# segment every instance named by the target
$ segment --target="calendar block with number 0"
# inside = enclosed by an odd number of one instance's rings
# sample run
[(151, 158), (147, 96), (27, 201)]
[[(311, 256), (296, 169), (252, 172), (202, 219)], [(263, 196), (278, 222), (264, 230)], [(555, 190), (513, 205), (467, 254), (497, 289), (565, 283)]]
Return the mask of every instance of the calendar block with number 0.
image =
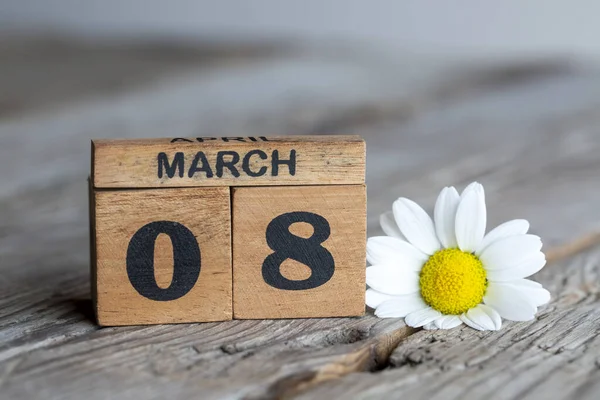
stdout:
[(365, 142), (358, 136), (291, 136), (273, 137), (180, 138), (136, 140), (97, 140), (92, 143), (92, 172), (90, 182), (90, 214), (92, 295), (98, 323), (105, 326), (218, 321), (233, 319), (330, 317), (361, 315), (364, 311), (366, 218), (365, 163)]

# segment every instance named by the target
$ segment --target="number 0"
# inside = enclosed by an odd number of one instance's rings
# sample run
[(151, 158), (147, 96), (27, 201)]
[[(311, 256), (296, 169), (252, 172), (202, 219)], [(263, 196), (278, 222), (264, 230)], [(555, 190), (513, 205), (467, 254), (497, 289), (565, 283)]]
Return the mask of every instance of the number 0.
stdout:
[[(201, 266), (201, 257), (199, 245), (193, 233), (183, 225), (176, 222), (166, 221), (157, 221), (145, 225), (134, 234), (128, 246), (126, 261), (127, 274), (132, 285), (138, 293), (149, 299), (157, 301), (168, 301), (177, 299), (188, 293), (195, 285), (199, 277)], [(172, 241), (174, 266), (172, 280), (170, 286), (166, 288), (159, 287), (156, 281), (154, 271), (154, 259), (155, 241), (160, 234), (167, 234)]]

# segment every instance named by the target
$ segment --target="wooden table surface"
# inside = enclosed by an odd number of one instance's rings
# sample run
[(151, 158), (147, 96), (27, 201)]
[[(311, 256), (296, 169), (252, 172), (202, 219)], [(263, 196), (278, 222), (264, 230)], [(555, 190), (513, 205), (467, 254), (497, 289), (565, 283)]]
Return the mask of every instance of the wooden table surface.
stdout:
[[(474, 61), (395, 55), (328, 44), (312, 48), (274, 43), (254, 46), (145, 44), (77, 44), (55, 40), (12, 39), (0, 40), (0, 399), (234, 399), (309, 398), (512, 399), (598, 399), (600, 395), (600, 245), (600, 188), (600, 72), (593, 64), (567, 59)], [(90, 301), (86, 178), (89, 172), (89, 142), (91, 138), (198, 136), (230, 136), (327, 133), (360, 134), (367, 140), (368, 235), (380, 234), (377, 217), (399, 196), (412, 198), (431, 210), (439, 190), (446, 185), (464, 186), (475, 179), (485, 184), (490, 227), (511, 218), (528, 218), (533, 232), (543, 238), (550, 263), (534, 277), (552, 292), (552, 301), (530, 322), (506, 322), (500, 332), (478, 332), (466, 327), (447, 331), (410, 330), (400, 319), (378, 319), (369, 312), (361, 318), (250, 321), (137, 327), (99, 328), (94, 323)]]

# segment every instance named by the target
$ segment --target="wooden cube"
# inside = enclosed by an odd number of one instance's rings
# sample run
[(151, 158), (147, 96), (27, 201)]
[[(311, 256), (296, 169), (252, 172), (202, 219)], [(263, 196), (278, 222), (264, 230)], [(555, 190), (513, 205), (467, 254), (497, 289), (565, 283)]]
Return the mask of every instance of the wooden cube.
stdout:
[(92, 293), (99, 325), (121, 325), (215, 321), (235, 318), (286, 318), (360, 315), (364, 312), (366, 199), (365, 194), (365, 143), (359, 136), (286, 136), (282, 137), (247, 137), (102, 140), (92, 142), (92, 171), (90, 181), (90, 213)]
[(92, 286), (95, 292), (95, 307), (99, 325), (129, 325), (229, 320), (232, 316), (230, 201), (229, 187), (216, 188), (201, 188), (138, 190), (96, 191), (94, 195), (95, 211), (93, 228), (95, 266), (92, 273)]
[(161, 187), (307, 185), (352, 184), (363, 184), (365, 177), (365, 143), (359, 136), (289, 136), (285, 137), (217, 138), (189, 138), (129, 140), (100, 140), (94, 142), (92, 150), (93, 154), (92, 176), (94, 188), (138, 188)]
[(365, 305), (365, 287), (366, 193), (364, 185), (331, 185), (327, 186), (299, 186), (244, 188), (233, 188), (232, 204), (233, 210), (233, 261), (234, 317), (239, 319), (353, 316), (364, 314)]

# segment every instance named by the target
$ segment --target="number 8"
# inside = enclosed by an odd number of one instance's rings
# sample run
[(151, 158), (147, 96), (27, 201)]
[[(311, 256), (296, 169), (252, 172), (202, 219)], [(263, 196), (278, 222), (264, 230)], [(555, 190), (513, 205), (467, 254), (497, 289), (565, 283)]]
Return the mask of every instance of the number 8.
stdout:
[[(318, 287), (326, 283), (332, 278), (335, 268), (335, 262), (330, 252), (320, 245), (330, 237), (330, 225), (324, 217), (310, 212), (290, 212), (277, 217), (270, 222), (266, 231), (266, 239), (269, 246), (274, 252), (265, 259), (262, 268), (263, 278), (267, 284), (278, 289), (289, 290), (304, 290)], [(311, 269), (311, 276), (304, 280), (291, 280), (284, 277), (280, 271), (281, 264), (288, 258), (303, 263)], [(290, 234), (289, 227), (295, 222), (304, 222), (313, 226), (314, 232), (312, 236), (307, 239)]]

